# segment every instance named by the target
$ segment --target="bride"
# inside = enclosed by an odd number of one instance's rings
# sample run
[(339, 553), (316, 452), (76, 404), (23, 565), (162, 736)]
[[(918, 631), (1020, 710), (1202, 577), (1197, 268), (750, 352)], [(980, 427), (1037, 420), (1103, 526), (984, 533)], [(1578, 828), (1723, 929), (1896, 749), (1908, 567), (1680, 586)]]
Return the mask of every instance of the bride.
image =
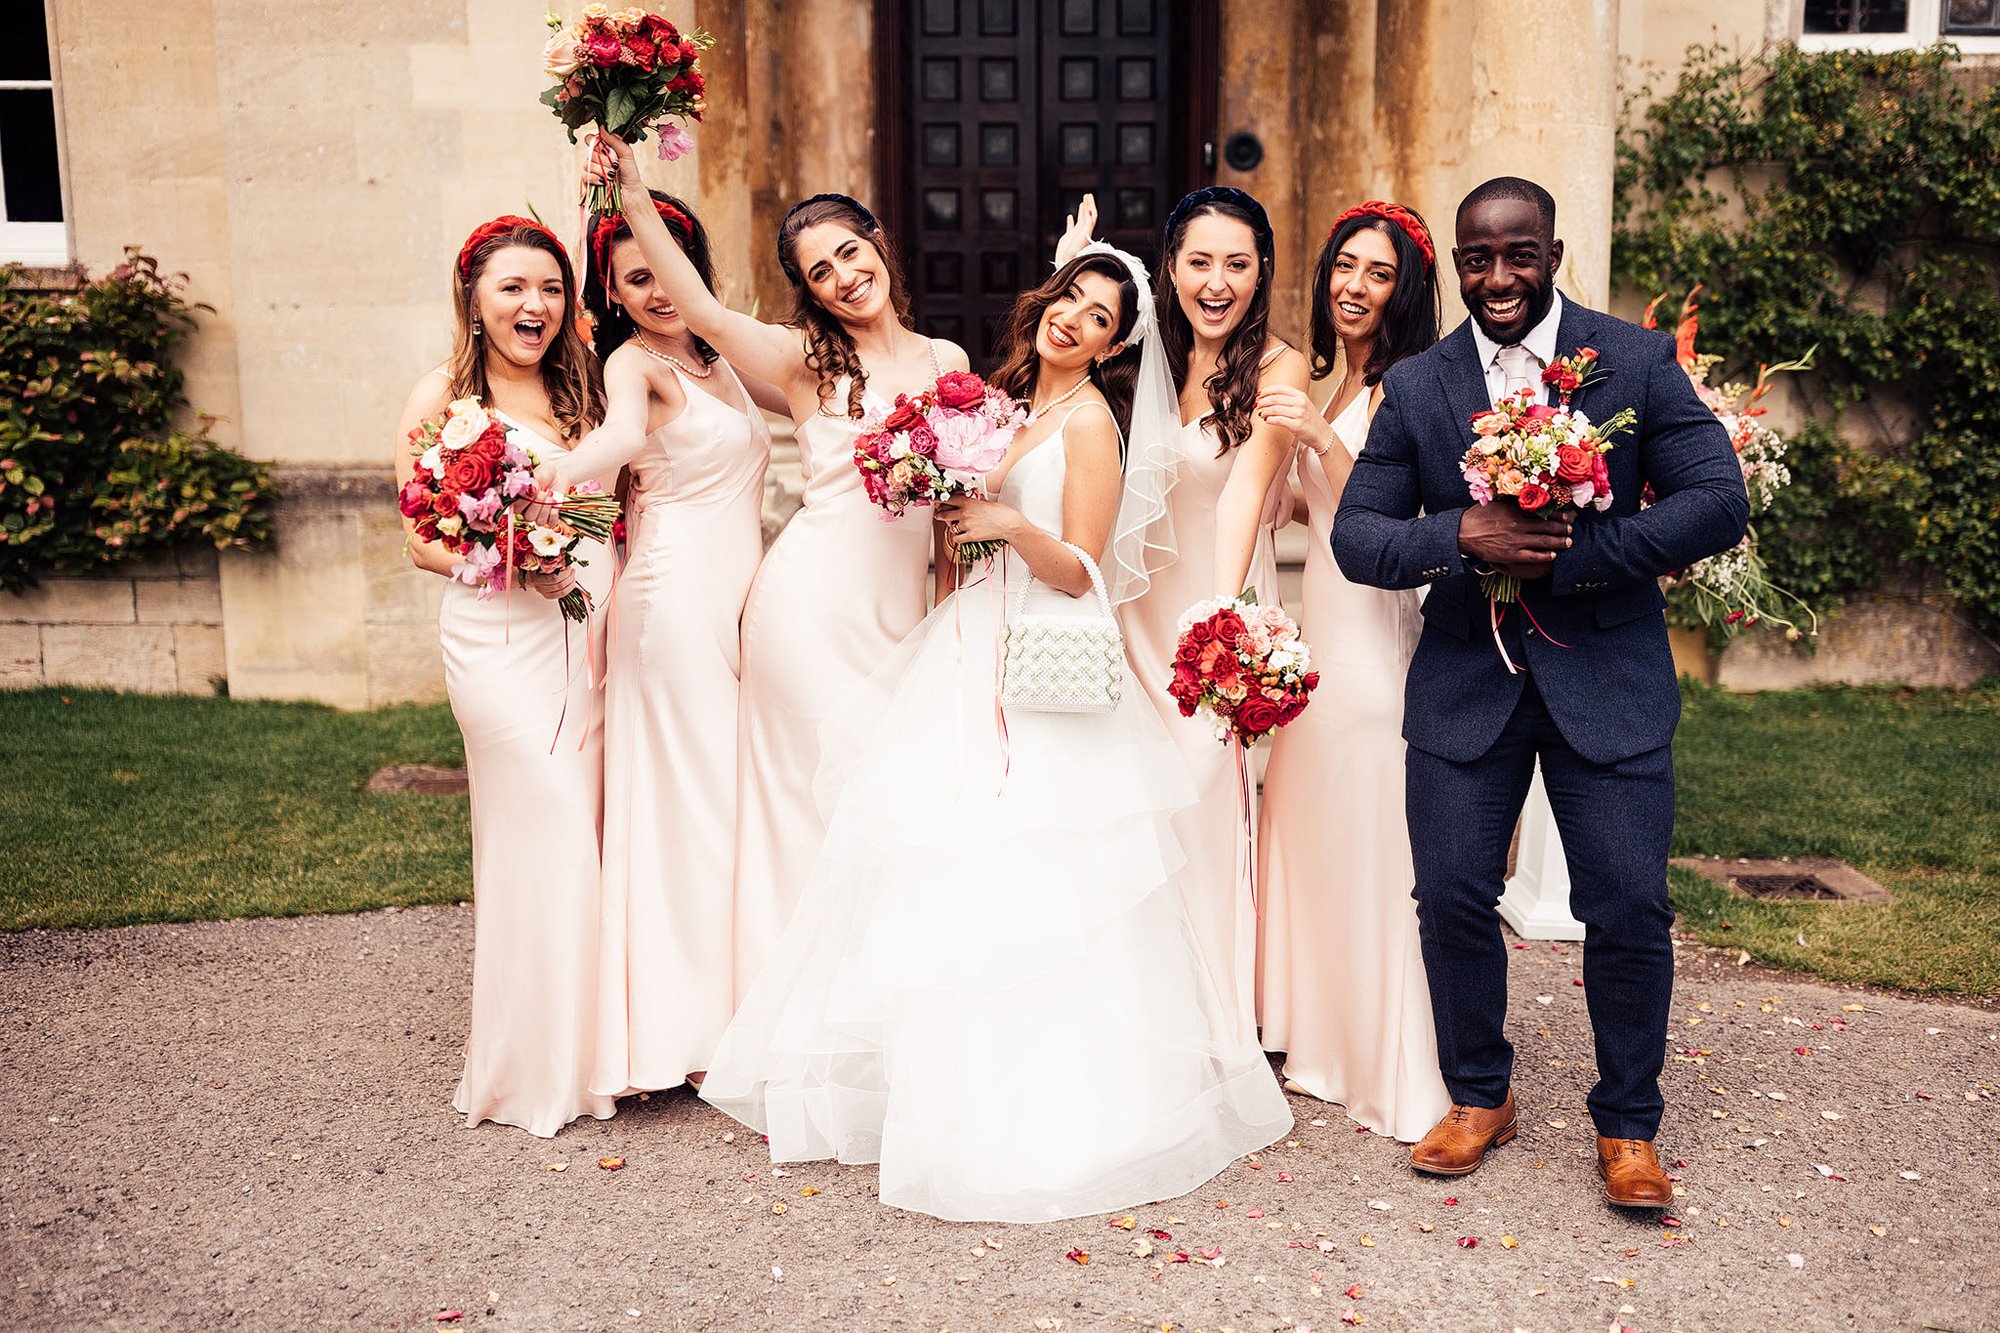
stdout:
[(1175, 400), (1159, 350), (1149, 277), (1136, 258), (1093, 243), (1015, 304), (994, 382), (1034, 410), (978, 498), (940, 508), (942, 545), (1001, 540), (1006, 549), (957, 588), (941, 578), (939, 605), (869, 680), (866, 692), (824, 728), (818, 787), (830, 828), (796, 913), (726, 1031), (701, 1096), (768, 1137), (773, 1161), (879, 1162), (882, 1202), (952, 1220), (1039, 1221), (1103, 1212), (1181, 1195), (1290, 1130), (1290, 1112), (1261, 1052), (1233, 1036), (1216, 990), (1197, 960), (1175, 879), (1183, 858), (1169, 821), (1195, 794), (1174, 746), (1136, 681), (1111, 712), (1054, 713), (999, 709), (997, 650), (1009, 606), (1040, 614), (1110, 616), (1097, 566), (1116, 527), (1138, 542), (1146, 525), (1122, 520), (1121, 423), (1143, 432), (1170, 429)]

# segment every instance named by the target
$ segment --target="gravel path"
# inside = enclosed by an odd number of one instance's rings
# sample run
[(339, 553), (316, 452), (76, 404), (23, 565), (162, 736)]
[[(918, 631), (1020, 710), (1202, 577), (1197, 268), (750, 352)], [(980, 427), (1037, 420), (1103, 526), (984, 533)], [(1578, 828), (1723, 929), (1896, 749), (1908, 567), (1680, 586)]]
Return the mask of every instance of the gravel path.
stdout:
[(812, 1165), (774, 1172), (755, 1137), (682, 1092), (659, 1095), (544, 1142), (507, 1128), (462, 1129), (448, 1107), (469, 991), (471, 912), (452, 908), (0, 937), (0, 1060), (0, 1324), (25, 1329), (357, 1328), (464, 1329), (1005, 1329), (1344, 1330), (1343, 1317), (1373, 1329), (1994, 1329), (1994, 1294), (2000, 1012), (1778, 979), (1689, 944), (1682, 950), (1662, 1155), (1681, 1160), (1677, 1226), (1617, 1213), (1599, 1201), (1582, 1098), (1590, 1078), (1588, 1032), (1574, 946), (1521, 945), (1512, 984), (1523, 1134), (1472, 1177), (1449, 1183), (1412, 1176), (1394, 1145), (1354, 1131), (1338, 1110), (1295, 1097), (1296, 1136), (1182, 1200), (1138, 1210), (1133, 1231), (1092, 1219), (1034, 1227), (945, 1224), (876, 1204), (873, 1168)]

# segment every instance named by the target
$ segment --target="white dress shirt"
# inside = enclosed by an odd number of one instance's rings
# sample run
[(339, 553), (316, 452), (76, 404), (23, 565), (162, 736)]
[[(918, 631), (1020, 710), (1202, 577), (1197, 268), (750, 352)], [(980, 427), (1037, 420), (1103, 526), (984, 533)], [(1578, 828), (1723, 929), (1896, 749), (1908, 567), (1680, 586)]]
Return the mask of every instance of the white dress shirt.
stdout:
[[(1543, 370), (1555, 359), (1559, 326), (1563, 308), (1563, 300), (1559, 292), (1554, 292), (1550, 308), (1520, 342), (1536, 359)], [(1506, 374), (1498, 362), (1500, 345), (1488, 338), (1475, 320), (1471, 324), (1472, 334), (1485, 378), (1490, 401), (1497, 402), (1506, 390)], [(1539, 401), (1546, 401), (1546, 388), (1536, 379), (1535, 386)]]

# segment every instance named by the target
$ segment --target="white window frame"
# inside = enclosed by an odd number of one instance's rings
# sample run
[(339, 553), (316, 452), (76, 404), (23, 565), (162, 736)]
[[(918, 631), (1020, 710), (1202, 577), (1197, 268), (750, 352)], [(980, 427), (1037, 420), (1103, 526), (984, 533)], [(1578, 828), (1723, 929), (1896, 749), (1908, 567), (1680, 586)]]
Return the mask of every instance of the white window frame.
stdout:
[[(1801, 51), (1821, 52), (1846, 50), (1884, 52), (1927, 48), (1941, 41), (1949, 41), (1964, 55), (2000, 54), (2000, 35), (1944, 36), (1941, 31), (1945, 0), (1908, 0), (1907, 29), (1902, 33), (1800, 33), (1798, 40)], [(1799, 23), (1803, 24), (1802, 5)]]
[(20, 263), (33, 267), (62, 267), (73, 262), (69, 225), (71, 215), (59, 74), (57, 67), (57, 45), (53, 12), (48, 12), (46, 23), (51, 78), (44, 80), (0, 80), (0, 91), (48, 91), (51, 98), (57, 150), (58, 191), (62, 201), (63, 220), (54, 222), (11, 221), (5, 218), (4, 194), (0, 194), (0, 263)]

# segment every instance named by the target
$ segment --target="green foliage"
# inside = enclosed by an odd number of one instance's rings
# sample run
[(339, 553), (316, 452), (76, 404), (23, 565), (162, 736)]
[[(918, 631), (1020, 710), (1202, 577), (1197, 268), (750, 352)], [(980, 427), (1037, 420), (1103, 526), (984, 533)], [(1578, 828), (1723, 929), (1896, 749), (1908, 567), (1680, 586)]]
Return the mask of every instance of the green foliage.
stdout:
[(0, 588), (18, 590), (43, 573), (86, 571), (181, 541), (207, 540), (219, 548), (259, 546), (269, 539), (271, 485), (266, 468), (210, 440), (206, 421), (193, 433), (175, 428), (175, 417), (185, 406), (184, 377), (171, 356), (195, 326), (195, 310), (181, 297), (185, 281), (161, 275), (154, 260), (129, 249), (126, 263), (70, 293), (28, 291), (20, 267), (0, 267), (0, 539)]
[(1803, 53), (1790, 44), (1747, 56), (1697, 46), (1668, 94), (1633, 93), (1618, 151), (1613, 281), (1645, 296), (1707, 282), (1702, 343), (1752, 357), (1818, 345), (1817, 410), (1830, 425), (1864, 400), (1896, 398), (1909, 407), (1908, 424), (1885, 412), (1881, 447), (1866, 451), (1841, 443), (1828, 428), (1799, 436), (1787, 461), (1797, 478), (1758, 530), (1774, 579), (1810, 601), (1866, 587), (1899, 566), (1926, 569), (1986, 625), (2000, 624), (2000, 273), (2000, 89), (1978, 90), (1955, 70), (1956, 50), (1943, 43), (1924, 51)]

